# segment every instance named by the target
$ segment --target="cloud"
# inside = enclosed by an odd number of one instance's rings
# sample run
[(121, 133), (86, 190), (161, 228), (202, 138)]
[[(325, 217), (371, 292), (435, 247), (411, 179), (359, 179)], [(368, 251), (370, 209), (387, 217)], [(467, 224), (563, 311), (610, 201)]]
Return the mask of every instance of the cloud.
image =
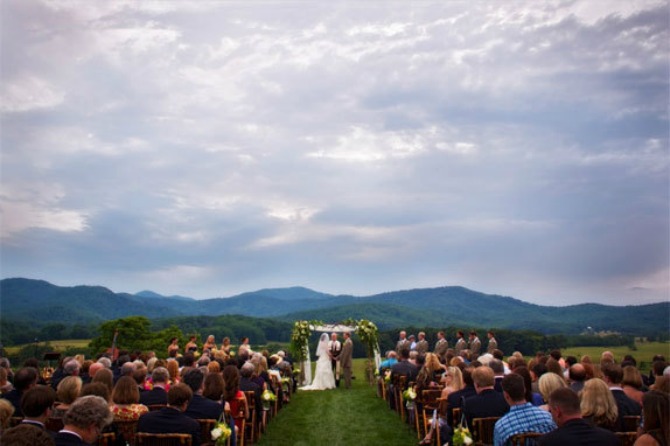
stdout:
[(158, 289), (163, 293), (212, 297), (271, 286), (302, 285), (329, 292), (363, 294), (401, 288), (454, 284), (550, 304), (583, 302), (641, 303), (666, 298), (670, 291), (669, 268), (668, 59), (670, 38), (665, 2), (589, 2), (441, 3), (347, 5), (335, 8), (326, 3), (245, 5), (213, 2), (20, 2), (2, 2), (2, 202), (3, 275), (37, 277), (64, 284), (97, 283), (118, 289)]

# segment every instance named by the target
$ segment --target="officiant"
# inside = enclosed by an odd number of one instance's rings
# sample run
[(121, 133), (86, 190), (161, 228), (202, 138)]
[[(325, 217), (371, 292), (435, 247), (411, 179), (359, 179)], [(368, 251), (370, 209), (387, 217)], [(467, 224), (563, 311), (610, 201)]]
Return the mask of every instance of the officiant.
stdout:
[(336, 386), (339, 387), (341, 370), (340, 357), (342, 346), (341, 342), (338, 339), (337, 333), (333, 332), (331, 335), (331, 339), (328, 344), (329, 352), (331, 358), (332, 368), (335, 376)]

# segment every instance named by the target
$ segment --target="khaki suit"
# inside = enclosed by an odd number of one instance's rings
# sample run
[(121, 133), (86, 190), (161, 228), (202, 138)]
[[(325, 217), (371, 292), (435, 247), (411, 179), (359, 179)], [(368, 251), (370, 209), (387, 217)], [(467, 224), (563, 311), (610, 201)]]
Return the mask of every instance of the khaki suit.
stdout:
[(495, 350), (499, 347), (495, 338), (490, 338), (488, 342), (487, 351), (487, 352), (492, 354), (494, 350)]
[(349, 338), (343, 343), (341, 352), (339, 357), (341, 366), (343, 371), (345, 382), (345, 388), (349, 389), (351, 387), (352, 365), (353, 345), (353, 341)]
[(429, 346), (428, 342), (424, 339), (417, 342), (416, 345), (415, 349), (419, 354), (424, 355), (428, 351), (429, 347)]
[(445, 340), (447, 339), (441, 339), (439, 340), (438, 340), (435, 346), (434, 353), (440, 357), (440, 359), (444, 357), (448, 349), (448, 341)]

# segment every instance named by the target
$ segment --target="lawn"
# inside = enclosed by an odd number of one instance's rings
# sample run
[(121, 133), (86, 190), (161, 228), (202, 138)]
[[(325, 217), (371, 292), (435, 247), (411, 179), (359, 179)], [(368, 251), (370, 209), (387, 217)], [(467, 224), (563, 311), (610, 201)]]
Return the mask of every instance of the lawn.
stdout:
[(621, 361), (624, 356), (630, 354), (637, 360), (639, 368), (644, 372), (650, 371), (649, 370), (653, 356), (659, 354), (664, 355), (666, 359), (670, 359), (670, 342), (636, 342), (636, 350), (633, 350), (626, 346), (602, 347), (574, 347), (563, 349), (562, 352), (563, 356), (575, 356), (579, 359), (584, 355), (589, 355), (595, 362), (599, 361), (602, 352), (608, 350), (614, 354), (617, 361)]
[[(92, 341), (89, 339), (67, 339), (65, 340), (59, 340), (49, 341), (49, 345), (56, 351), (60, 351), (61, 352), (70, 348), (74, 349), (78, 349), (84, 352), (88, 348), (88, 344)], [(34, 344), (25, 344), (17, 346), (5, 347), (5, 349), (8, 355), (13, 355), (17, 353), (24, 347), (28, 346), (32, 346)], [(40, 346), (44, 345), (44, 343), (39, 343)]]
[(408, 426), (402, 422), (397, 414), (388, 407), (384, 401), (376, 396), (376, 387), (369, 386), (364, 378), (365, 359), (355, 359), (354, 364), (354, 379), (350, 390), (345, 390), (343, 380), (340, 388), (326, 391), (298, 391), (287, 406), (279, 412), (278, 416), (269, 423), (267, 433), (262, 436), (258, 446), (282, 445), (304, 446), (321, 445), (367, 445), (404, 446), (417, 443), (417, 436)]

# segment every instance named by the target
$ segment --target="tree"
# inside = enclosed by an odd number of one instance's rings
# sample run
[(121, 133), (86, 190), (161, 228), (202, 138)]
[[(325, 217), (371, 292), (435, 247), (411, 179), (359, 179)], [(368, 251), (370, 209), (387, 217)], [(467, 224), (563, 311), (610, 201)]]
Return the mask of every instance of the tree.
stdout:
[(115, 331), (118, 330), (117, 345), (118, 350), (127, 350), (131, 351), (135, 350), (146, 351), (152, 350), (160, 352), (164, 351), (172, 337), (178, 337), (181, 343), (185, 341), (183, 334), (180, 329), (175, 326), (171, 326), (160, 331), (154, 332), (150, 331), (151, 322), (146, 317), (140, 316), (133, 316), (129, 317), (108, 321), (101, 324), (99, 330), (100, 336), (91, 342), (90, 347), (92, 353), (98, 354), (108, 350), (112, 345)]

